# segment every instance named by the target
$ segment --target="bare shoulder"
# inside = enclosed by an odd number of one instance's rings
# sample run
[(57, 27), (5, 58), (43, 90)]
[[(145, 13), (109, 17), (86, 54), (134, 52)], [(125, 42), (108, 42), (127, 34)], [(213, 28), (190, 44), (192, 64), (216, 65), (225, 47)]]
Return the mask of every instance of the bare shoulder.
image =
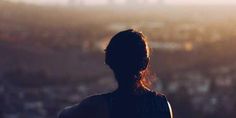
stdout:
[(107, 111), (107, 105), (104, 95), (96, 95), (87, 98), (80, 103), (81, 104), (76, 104), (71, 106), (65, 107), (59, 114), (58, 118), (77, 118), (81, 117), (86, 118), (90, 118), (94, 116), (97, 116), (106, 117)]

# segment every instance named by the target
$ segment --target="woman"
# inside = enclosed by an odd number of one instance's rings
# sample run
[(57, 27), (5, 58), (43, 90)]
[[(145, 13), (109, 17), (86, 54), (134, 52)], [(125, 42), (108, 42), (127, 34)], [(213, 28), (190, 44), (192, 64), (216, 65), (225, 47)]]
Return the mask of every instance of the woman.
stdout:
[(123, 31), (117, 34), (112, 38), (105, 51), (105, 61), (108, 66), (112, 69), (116, 79), (118, 83), (118, 88), (114, 92), (90, 97), (81, 102), (80, 104), (65, 108), (60, 114), (58, 118), (173, 118), (171, 108), (169, 103), (164, 95), (158, 94), (154, 92), (149, 90), (145, 85), (145, 76), (148, 70), (147, 68), (149, 64), (150, 56), (149, 48), (147, 43), (146, 38), (142, 33), (132, 29), (128, 29), (130, 30)]

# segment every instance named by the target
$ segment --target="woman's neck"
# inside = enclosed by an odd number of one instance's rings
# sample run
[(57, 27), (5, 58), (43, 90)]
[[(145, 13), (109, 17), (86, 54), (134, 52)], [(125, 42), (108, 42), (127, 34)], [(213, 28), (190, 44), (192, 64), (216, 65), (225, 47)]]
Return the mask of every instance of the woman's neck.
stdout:
[(133, 94), (139, 94), (141, 92), (148, 91), (149, 89), (143, 85), (142, 81), (140, 80), (142, 79), (135, 75), (121, 74), (120, 74), (118, 77), (116, 74), (116, 78), (118, 82), (118, 87), (117, 91), (122, 92), (120, 93)]

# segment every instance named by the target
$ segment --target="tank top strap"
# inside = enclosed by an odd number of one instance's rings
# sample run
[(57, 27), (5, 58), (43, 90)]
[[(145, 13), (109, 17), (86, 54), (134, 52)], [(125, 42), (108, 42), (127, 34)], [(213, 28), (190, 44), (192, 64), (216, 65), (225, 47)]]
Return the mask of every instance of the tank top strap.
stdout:
[(154, 96), (156, 105), (158, 108), (157, 108), (160, 113), (159, 113), (162, 118), (171, 118), (171, 113), (169, 112), (171, 112), (169, 108), (168, 101), (165, 95), (159, 93), (155, 93), (155, 98)]
[(168, 101), (165, 95), (158, 93), (154, 91), (151, 91), (147, 93), (147, 100), (148, 98), (151, 102), (152, 100), (152, 106), (151, 104), (152, 108), (153, 108), (159, 111), (164, 112), (168, 112), (169, 110)]
[(113, 99), (114, 99), (113, 95), (114, 97), (113, 93), (106, 93), (108, 94), (103, 94), (104, 97), (106, 102), (107, 102), (107, 106), (110, 118), (114, 118), (112, 116), (113, 112), (112, 114), (112, 109), (114, 105), (113, 104)]

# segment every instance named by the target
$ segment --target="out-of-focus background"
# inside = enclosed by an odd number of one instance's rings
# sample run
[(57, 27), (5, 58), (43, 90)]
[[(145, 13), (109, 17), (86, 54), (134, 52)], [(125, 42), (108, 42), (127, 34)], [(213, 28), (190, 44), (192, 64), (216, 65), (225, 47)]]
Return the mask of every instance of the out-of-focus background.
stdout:
[(152, 49), (151, 60), (151, 69), (156, 80), (152, 80), (153, 82), (152, 89), (166, 94), (173, 108), (175, 118), (236, 118), (236, 94), (234, 93), (236, 86), (236, 2), (232, 0), (0, 0), (0, 118), (55, 118), (60, 109), (79, 102), (88, 96), (111, 91), (117, 87), (111, 71), (104, 63), (104, 48), (111, 37), (119, 31), (129, 28), (135, 28), (142, 31), (149, 37), (149, 42)]

